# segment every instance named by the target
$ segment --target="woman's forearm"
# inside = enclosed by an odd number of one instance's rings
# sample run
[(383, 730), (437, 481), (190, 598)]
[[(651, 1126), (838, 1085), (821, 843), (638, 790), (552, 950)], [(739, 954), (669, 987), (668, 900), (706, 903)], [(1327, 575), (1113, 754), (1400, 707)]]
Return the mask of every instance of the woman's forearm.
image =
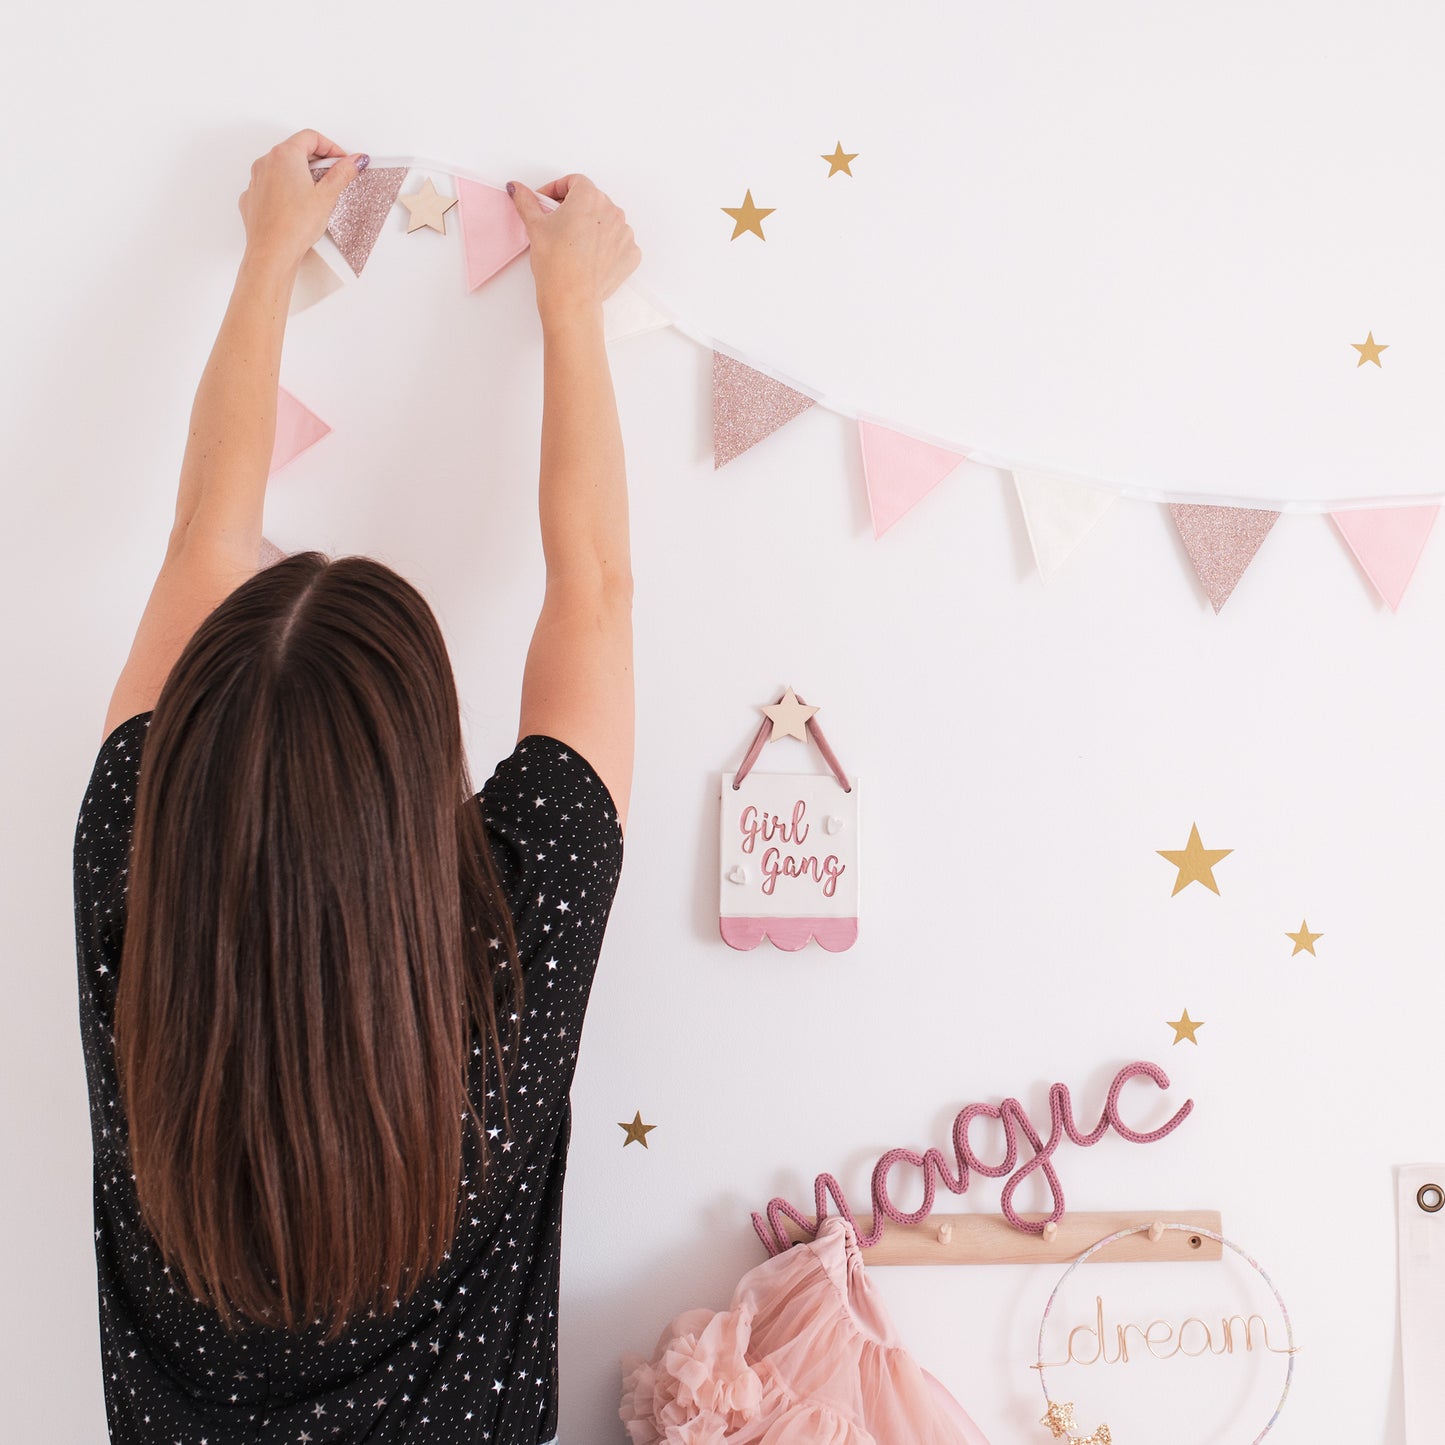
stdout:
[(544, 390), (539, 495), (542, 541), (549, 586), (578, 584), (597, 587), (630, 600), (631, 571), (625, 466), (622, 437), (607, 353), (600, 304), (558, 306), (543, 314)]
[(265, 491), (275, 441), (279, 370), (287, 315), (297, 267), (248, 251), (242, 259), (225, 316), (196, 392), (181, 472), (172, 544), (198, 538), (241, 556), (254, 556), (259, 547)]

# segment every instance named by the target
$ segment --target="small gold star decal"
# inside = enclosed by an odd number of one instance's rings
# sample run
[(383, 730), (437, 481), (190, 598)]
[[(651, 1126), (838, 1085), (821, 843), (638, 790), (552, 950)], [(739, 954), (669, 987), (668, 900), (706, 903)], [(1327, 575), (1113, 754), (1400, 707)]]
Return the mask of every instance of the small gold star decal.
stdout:
[(1287, 932), (1285, 936), (1291, 939), (1295, 945), (1291, 958), (1304, 950), (1313, 956), (1317, 956), (1313, 944), (1324, 935), (1319, 932), (1310, 932), (1307, 925), (1307, 921), (1302, 920), (1300, 931), (1293, 933)]
[(627, 1136), (624, 1141), (623, 1148), (635, 1141), (641, 1143), (644, 1148), (648, 1148), (647, 1133), (658, 1126), (645, 1124), (641, 1121), (640, 1112), (635, 1113), (634, 1120), (630, 1123), (619, 1122), (618, 1127), (623, 1128)]
[(830, 166), (828, 177), (840, 172), (851, 177), (852, 173), (848, 164), (857, 157), (858, 153), (844, 153), (841, 146), (841, 142), (837, 142), (833, 155), (822, 155), (821, 158), (829, 162)]
[(1186, 1008), (1178, 1021), (1167, 1021), (1169, 1027), (1175, 1030), (1174, 1045), (1186, 1039), (1197, 1046), (1196, 1030), (1204, 1026), (1203, 1021), (1192, 1021)]
[(407, 234), (427, 226), (445, 235), (444, 215), (458, 203), (458, 197), (445, 197), (437, 192), (431, 178), (427, 177), (419, 191), (397, 197), (407, 207), (410, 218), (407, 228)]
[(1367, 334), (1367, 341), (1363, 343), (1354, 343), (1350, 344), (1361, 354), (1357, 366), (1362, 366), (1368, 361), (1373, 362), (1377, 367), (1381, 367), (1380, 354), (1384, 349), (1388, 349), (1388, 344), (1374, 343), (1372, 331)]
[(1233, 849), (1204, 849), (1196, 825), (1192, 825), (1187, 846), (1181, 850), (1155, 850), (1179, 870), (1171, 896), (1175, 895), (1192, 882), (1199, 882), (1218, 895), (1219, 891), (1213, 877), (1213, 866), (1231, 853)]
[(772, 730), (769, 738), (770, 742), (785, 736), (792, 736), (807, 742), (806, 724), (819, 709), (815, 706), (803, 705), (792, 688), (788, 687), (782, 700), (778, 703), (762, 706), (761, 710), (772, 721)]
[(765, 240), (761, 225), (763, 218), (773, 213), (776, 208), (759, 208), (754, 204), (750, 189), (745, 192), (745, 199), (742, 206), (732, 208), (726, 207), (720, 208), (735, 220), (735, 227), (731, 239), (735, 239), (749, 231), (753, 232), (761, 239)]

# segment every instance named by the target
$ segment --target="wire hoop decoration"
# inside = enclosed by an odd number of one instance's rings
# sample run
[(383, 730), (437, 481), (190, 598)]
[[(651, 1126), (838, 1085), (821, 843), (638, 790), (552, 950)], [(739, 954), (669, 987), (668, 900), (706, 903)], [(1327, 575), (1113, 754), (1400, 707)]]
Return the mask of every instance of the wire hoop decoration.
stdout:
[(1038, 1371), (1047, 1413), (1042, 1423), (1051, 1427), (1056, 1438), (1064, 1436), (1080, 1445), (1109, 1445), (1113, 1438), (1105, 1424), (1090, 1436), (1073, 1434), (1072, 1406), (1056, 1404), (1049, 1392), (1043, 1358), (1045, 1329), (1052, 1309), (1063, 1287), (1075, 1270), (1101, 1249), (1123, 1238), (1142, 1233), (1156, 1239), (1163, 1230), (1178, 1231), (1213, 1239), (1239, 1256), (1261, 1277), (1272, 1292), (1284, 1321), (1288, 1346), (1286, 1375), (1281, 1393), (1270, 1418), (1250, 1444), (1256, 1445), (1268, 1435), (1278, 1421), (1290, 1392), (1297, 1351), (1289, 1311), (1277, 1286), (1257, 1260), (1232, 1241), (1210, 1230), (1181, 1223), (1162, 1223), (1121, 1230), (1095, 1242), (1069, 1265), (1056, 1283), (1045, 1305), (1039, 1326), (1036, 1362), (1030, 1367)]

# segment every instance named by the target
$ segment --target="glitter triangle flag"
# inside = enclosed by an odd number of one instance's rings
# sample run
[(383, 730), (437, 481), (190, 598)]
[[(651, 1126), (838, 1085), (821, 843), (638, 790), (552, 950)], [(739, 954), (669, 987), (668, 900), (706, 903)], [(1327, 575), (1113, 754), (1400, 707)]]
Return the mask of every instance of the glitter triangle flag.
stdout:
[(933, 445), (876, 423), (859, 419), (859, 434), (865, 480), (875, 538), (879, 538), (965, 459), (965, 454)]
[(269, 475), (273, 476), (283, 467), (329, 432), (331, 428), (290, 393), (278, 386), (277, 417), (275, 439)]
[(263, 535), (260, 543), (258, 563), (258, 570), (264, 570), (288, 555)]
[(1117, 500), (1117, 493), (1045, 472), (1020, 469), (1012, 473), (1036, 563), (1041, 576), (1046, 578), (1056, 573), (1078, 545)]
[[(388, 217), (408, 172), (406, 167), (368, 168), (357, 175), (341, 192), (329, 219), (327, 232), (355, 274), (359, 276)], [(326, 174), (327, 167), (312, 167), (310, 172), (315, 181)]]
[(511, 197), (501, 189), (459, 177), (456, 181), (465, 259), (468, 292), (475, 290), (525, 250), (529, 244), (525, 226)]
[(1331, 518), (1369, 580), (1392, 611), (1397, 609), (1412, 578), (1439, 511), (1436, 505), (1348, 510), (1330, 513)]
[(604, 331), (607, 341), (615, 341), (665, 327), (671, 324), (669, 318), (634, 288), (623, 282), (603, 304)]
[(1169, 504), (1169, 509), (1199, 580), (1216, 614), (1220, 612), (1280, 514), (1270, 510), (1209, 505)]
[(814, 404), (813, 399), (768, 375), (718, 351), (713, 351), (713, 437), (715, 470), (749, 449)]

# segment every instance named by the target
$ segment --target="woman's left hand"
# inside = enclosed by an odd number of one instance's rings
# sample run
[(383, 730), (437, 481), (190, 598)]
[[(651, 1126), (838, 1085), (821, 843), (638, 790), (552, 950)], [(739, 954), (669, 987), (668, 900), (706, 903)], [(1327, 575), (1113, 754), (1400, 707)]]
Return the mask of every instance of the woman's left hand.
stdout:
[[(350, 157), (339, 145), (314, 130), (303, 130), (282, 141), (252, 164), (250, 184), (237, 201), (246, 229), (246, 249), (249, 254), (263, 256), (287, 266), (298, 266), (304, 254), (322, 235), (339, 196), (364, 167), (368, 158), (360, 153)], [(338, 157), (318, 182), (310, 175), (310, 160)]]

